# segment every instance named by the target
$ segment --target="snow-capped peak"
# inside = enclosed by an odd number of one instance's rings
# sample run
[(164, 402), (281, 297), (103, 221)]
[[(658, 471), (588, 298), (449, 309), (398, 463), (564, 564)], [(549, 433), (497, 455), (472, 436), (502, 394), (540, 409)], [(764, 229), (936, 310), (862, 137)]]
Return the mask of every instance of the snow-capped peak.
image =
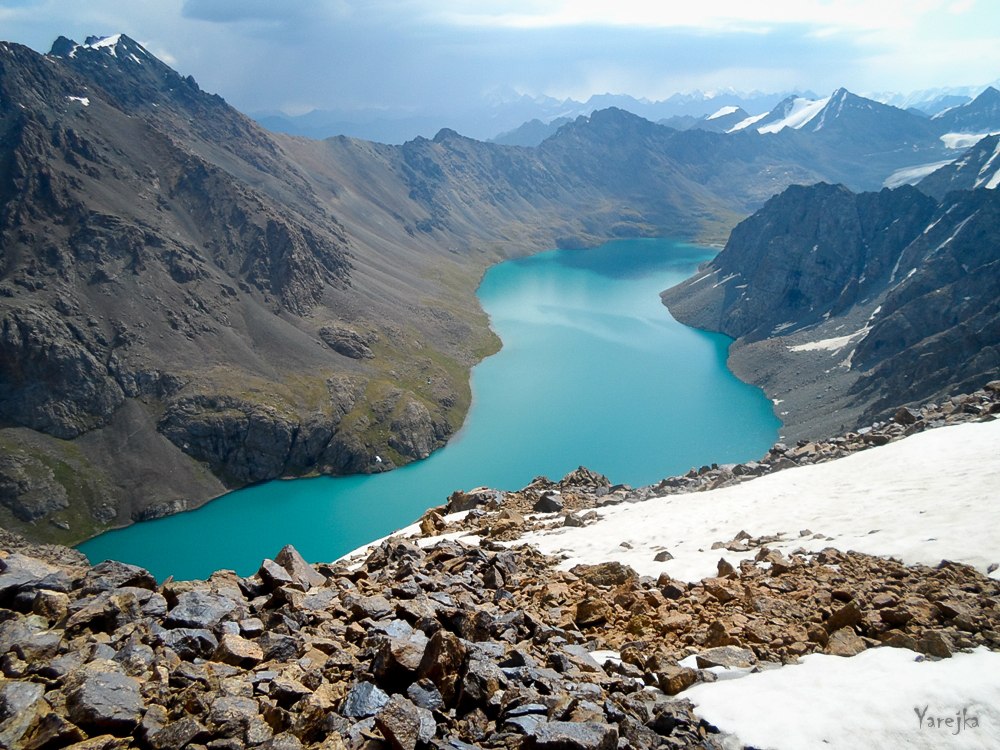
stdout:
[(776, 133), (786, 128), (801, 129), (818, 115), (827, 105), (833, 97), (828, 97), (816, 100), (812, 100), (799, 97), (790, 97), (781, 103), (768, 115), (766, 124), (757, 128), (761, 134)]
[(721, 108), (714, 113), (708, 116), (705, 120), (712, 120), (727, 116), (736, 112), (739, 110), (739, 106), (729, 105)]
[(101, 37), (99, 36), (91, 36), (87, 37), (82, 47), (89, 49), (107, 49), (112, 56), (116, 56), (117, 46), (121, 40), (122, 34), (119, 33), (114, 35)]

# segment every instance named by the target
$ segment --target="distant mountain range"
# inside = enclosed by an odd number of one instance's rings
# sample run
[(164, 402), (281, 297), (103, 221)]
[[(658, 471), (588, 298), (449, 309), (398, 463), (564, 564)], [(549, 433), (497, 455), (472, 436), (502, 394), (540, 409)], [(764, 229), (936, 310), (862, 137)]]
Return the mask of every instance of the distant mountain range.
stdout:
[[(431, 137), (446, 126), (469, 137), (510, 145), (534, 146), (553, 133), (564, 120), (589, 115), (598, 110), (614, 107), (678, 129), (685, 129), (700, 121), (706, 129), (714, 130), (716, 125), (707, 124), (712, 115), (735, 107), (755, 116), (762, 116), (787, 99), (817, 100), (813, 92), (744, 92), (723, 90), (678, 94), (656, 101), (619, 94), (594, 95), (585, 101), (538, 96), (520, 95), (512, 92), (486, 97), (481, 101), (456, 103), (450, 111), (421, 112), (412, 110), (372, 109), (315, 110), (296, 116), (275, 112), (255, 112), (252, 117), (272, 131), (320, 139), (340, 135), (387, 143), (401, 144), (418, 136)], [(891, 93), (864, 94), (865, 98), (927, 117), (937, 115), (946, 109), (968, 103), (988, 86), (926, 89), (906, 95)], [(729, 128), (739, 120), (727, 120)], [(1000, 88), (1000, 79), (991, 85)]]
[[(448, 129), (395, 146), (344, 137), (310, 140), (269, 132), (163, 63), (133, 40), (121, 35), (76, 42), (61, 37), (44, 57), (19, 44), (0, 44), (0, 526), (70, 542), (102, 529), (182, 510), (234, 487), (283, 476), (380, 471), (426, 456), (459, 429), (470, 401), (468, 369), (498, 346), (474, 294), (484, 268), (502, 259), (553, 247), (582, 247), (616, 237), (671, 235), (721, 243), (741, 221), (791, 185), (838, 181), (853, 191), (878, 190), (889, 175), (953, 160), (953, 166), (927, 178), (927, 193), (939, 196), (954, 187), (995, 185), (995, 140), (962, 153), (941, 140), (943, 127), (993, 127), (990, 93), (936, 118), (923, 117), (839, 90), (821, 103), (803, 96), (768, 105), (774, 118), (757, 127), (728, 122), (757, 110), (718, 100), (708, 121), (726, 132), (666, 127), (614, 106), (571, 118), (534, 148), (481, 142)], [(817, 217), (808, 228), (838, 243), (845, 221)], [(892, 234), (891, 199), (878, 213)]]

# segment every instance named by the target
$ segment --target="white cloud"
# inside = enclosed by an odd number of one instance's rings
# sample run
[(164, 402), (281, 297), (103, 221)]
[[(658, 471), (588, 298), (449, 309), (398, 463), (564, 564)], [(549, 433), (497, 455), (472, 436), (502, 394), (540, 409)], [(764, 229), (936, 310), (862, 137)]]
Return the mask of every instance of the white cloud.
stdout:
[(439, 19), (456, 25), (501, 26), (520, 28), (544, 28), (575, 25), (636, 26), (647, 28), (678, 28), (732, 31), (764, 26), (797, 24), (816, 25), (832, 28), (885, 29), (906, 27), (924, 14), (954, 6), (972, 7), (969, 0), (881, 0), (877, 4), (867, 0), (772, 0), (767, 3), (749, 3), (744, 0), (704, 0), (692, 3), (665, 3), (658, 0), (620, 0), (610, 3), (605, 0), (543, 0), (539, 2), (502, 3), (463, 2), (459, 0), (434, 3), (435, 11), (430, 11)]

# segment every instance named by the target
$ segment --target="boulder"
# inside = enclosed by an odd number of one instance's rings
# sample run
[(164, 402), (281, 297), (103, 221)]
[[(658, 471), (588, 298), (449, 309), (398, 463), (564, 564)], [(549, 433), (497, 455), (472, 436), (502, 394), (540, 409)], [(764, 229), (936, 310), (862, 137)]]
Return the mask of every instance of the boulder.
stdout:
[(436, 723), (430, 711), (415, 705), (409, 700), (399, 695), (393, 695), (387, 703), (375, 716), (375, 724), (395, 750), (415, 750), (418, 744), (426, 744), (432, 740), (436, 732)]
[(863, 615), (856, 601), (852, 600), (842, 607), (832, 613), (830, 617), (825, 624), (828, 632), (833, 632), (846, 627), (853, 627), (861, 623)]
[(221, 638), (213, 657), (215, 661), (242, 667), (252, 667), (263, 660), (263, 651), (259, 645), (236, 634), (226, 633)]
[(374, 683), (363, 681), (352, 686), (345, 697), (340, 709), (343, 715), (352, 719), (361, 719), (375, 716), (382, 708), (388, 704), (390, 699), (389, 695)]
[(307, 591), (312, 587), (317, 587), (325, 585), (327, 579), (308, 563), (292, 545), (285, 545), (275, 558), (275, 562), (286, 570), (294, 581)]
[(179, 594), (176, 606), (167, 613), (166, 624), (170, 627), (211, 629), (218, 625), (223, 619), (237, 608), (237, 603), (227, 596), (213, 592), (195, 590)]
[(75, 724), (88, 731), (108, 732), (121, 735), (131, 732), (141, 719), (145, 704), (141, 694), (139, 681), (118, 671), (108, 662), (94, 662), (72, 676), (69, 681), (72, 686), (67, 692), (66, 703), (69, 718)]
[(133, 587), (155, 591), (157, 587), (157, 582), (154, 576), (143, 568), (133, 565), (115, 561), (105, 561), (96, 565), (88, 571), (83, 583), (82, 594), (93, 594), (126, 587)]
[(583, 723), (556, 721), (538, 723), (527, 736), (524, 747), (530, 750), (618, 750), (618, 731), (613, 725), (591, 722)]
[(560, 512), (564, 509), (564, 504), (560, 495), (550, 491), (543, 493), (539, 499), (533, 504), (532, 511), (539, 513), (555, 513)]
[(704, 669), (712, 667), (743, 668), (749, 668), (757, 663), (757, 658), (753, 652), (747, 649), (729, 645), (709, 649), (696, 654), (696, 661), (699, 668)]
[(831, 633), (825, 649), (827, 654), (847, 657), (854, 656), (864, 651), (866, 647), (864, 641), (849, 627), (844, 627)]
[(618, 562), (606, 562), (593, 565), (580, 564), (573, 567), (570, 571), (581, 579), (595, 586), (608, 587), (620, 585), (638, 578), (636, 571), (630, 567)]
[(656, 674), (658, 687), (666, 694), (671, 696), (676, 695), (694, 684), (698, 678), (698, 672), (695, 670), (677, 665), (672, 666), (668, 665)]

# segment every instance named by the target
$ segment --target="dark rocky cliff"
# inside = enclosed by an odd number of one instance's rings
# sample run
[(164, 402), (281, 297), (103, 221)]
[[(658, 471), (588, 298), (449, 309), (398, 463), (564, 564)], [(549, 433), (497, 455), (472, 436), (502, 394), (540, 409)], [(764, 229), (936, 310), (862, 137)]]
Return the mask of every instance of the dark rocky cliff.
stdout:
[[(784, 404), (778, 407), (788, 436), (810, 435), (824, 427), (854, 427), (879, 415), (898, 401), (920, 402), (994, 379), (1000, 367), (1000, 313), (995, 294), (1000, 285), (1000, 195), (994, 190), (952, 192), (941, 204), (912, 187), (857, 195), (840, 186), (791, 187), (734, 229), (726, 248), (693, 278), (663, 293), (663, 300), (675, 317), (696, 327), (723, 332), (736, 339), (730, 358), (739, 374), (758, 383)], [(811, 387), (796, 390), (795, 383), (806, 383)]]

